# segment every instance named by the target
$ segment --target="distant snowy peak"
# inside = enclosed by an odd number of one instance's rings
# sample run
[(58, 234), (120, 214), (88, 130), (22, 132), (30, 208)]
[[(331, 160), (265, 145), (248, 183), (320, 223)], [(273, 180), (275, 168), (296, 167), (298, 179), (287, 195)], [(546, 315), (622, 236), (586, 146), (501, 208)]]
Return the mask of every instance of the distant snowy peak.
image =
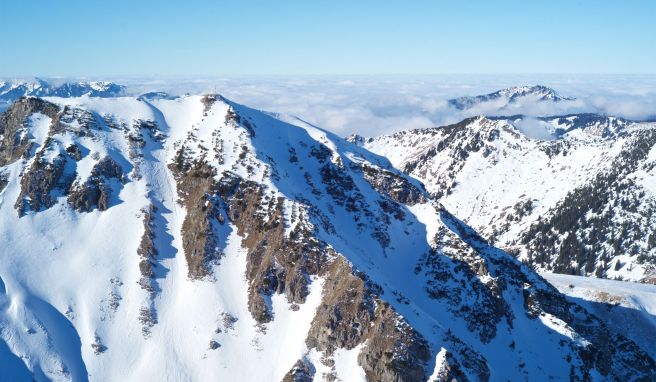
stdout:
[(565, 97), (556, 92), (554, 89), (541, 85), (537, 85), (533, 86), (521, 86), (513, 87), (501, 90), (497, 92), (504, 96), (508, 97), (509, 99), (514, 100), (521, 97), (530, 96), (534, 96), (539, 97), (540, 100), (550, 101), (554, 101), (556, 102), (566, 100), (571, 100), (574, 98)]
[(483, 95), (459, 97), (448, 101), (449, 105), (459, 110), (465, 110), (470, 109), (480, 104), (490, 102), (505, 102), (506, 104), (515, 103), (523, 99), (531, 99), (539, 101), (556, 102), (573, 100), (574, 98), (565, 97), (561, 95), (553, 89), (542, 85), (536, 85), (532, 86), (518, 86), (504, 89), (491, 93)]
[(98, 97), (112, 97), (125, 95), (125, 87), (112, 82), (100, 81), (93, 82), (69, 82), (53, 88), (47, 96), (65, 97), (77, 97), (87, 95), (85, 96)]
[(60, 84), (54, 84), (38, 78), (30, 81), (21, 80), (13, 81), (0, 82), (0, 101), (8, 102), (12, 102), (23, 96), (50, 97), (62, 97), (64, 98), (86, 96), (95, 97), (112, 97), (125, 95), (126, 91), (126, 87), (112, 82), (102, 81), (67, 82)]

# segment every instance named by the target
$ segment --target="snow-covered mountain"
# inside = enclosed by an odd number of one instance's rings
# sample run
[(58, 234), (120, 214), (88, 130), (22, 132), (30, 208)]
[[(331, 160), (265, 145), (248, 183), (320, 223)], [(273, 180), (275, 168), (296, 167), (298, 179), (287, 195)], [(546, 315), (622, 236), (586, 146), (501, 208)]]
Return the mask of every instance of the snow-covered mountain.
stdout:
[(482, 104), (494, 104), (500, 111), (509, 105), (523, 101), (542, 102), (553, 102), (570, 101), (574, 98), (564, 97), (554, 90), (548, 87), (541, 85), (534, 85), (532, 86), (518, 86), (499, 90), (488, 94), (473, 96), (467, 96), (451, 99), (448, 102), (449, 105), (459, 110), (467, 110)]
[(583, 114), (558, 117), (532, 118), (519, 116), (494, 118), (476, 117), (445, 127), (408, 131), (369, 139), (350, 137), (372, 151), (388, 157), (398, 168), (424, 182), (429, 192), (450, 210), (470, 224), (493, 243), (506, 249), (525, 261), (544, 270), (655, 283), (656, 276), (656, 124), (633, 122), (618, 118)]
[[(432, 198), (420, 183), (396, 170), (387, 159), (298, 119), (254, 110), (213, 95), (176, 98), (22, 98), (0, 115), (0, 235), (3, 239), (0, 275), (0, 369), (5, 380), (175, 380), (310, 381), (314, 380), (375, 381), (493, 381), (518, 380), (632, 381), (656, 379), (655, 356), (562, 295), (529, 267), (484, 241), (476, 232)], [(501, 145), (501, 138), (528, 147), (533, 144), (503, 122), (477, 119), (449, 129), (455, 137), (463, 127), (478, 129), (479, 142)], [(428, 143), (432, 133), (412, 132), (424, 138), (404, 147), (408, 151)], [(501, 148), (480, 158), (505, 158)], [(622, 138), (629, 145), (633, 133)]]
[(59, 84), (55, 84), (38, 78), (30, 81), (23, 80), (7, 81), (0, 81), (0, 102), (10, 103), (24, 96), (51, 97), (78, 97), (82, 96), (99, 97), (113, 97), (125, 95), (126, 87), (112, 82), (102, 81), (96, 81), (66, 82)]

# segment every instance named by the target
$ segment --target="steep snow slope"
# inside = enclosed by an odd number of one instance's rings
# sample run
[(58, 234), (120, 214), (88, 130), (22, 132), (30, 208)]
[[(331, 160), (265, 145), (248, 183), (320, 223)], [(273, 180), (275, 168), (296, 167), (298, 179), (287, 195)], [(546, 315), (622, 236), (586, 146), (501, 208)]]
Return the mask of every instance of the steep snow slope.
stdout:
[[(652, 123), (635, 123), (611, 117), (584, 115), (532, 119), (519, 116), (506, 118), (472, 118), (455, 125), (430, 129), (408, 131), (359, 141), (367, 148), (390, 159), (394, 165), (425, 183), (428, 190), (449, 209), (469, 223), (493, 242), (514, 252), (522, 259), (545, 270), (652, 282), (655, 273), (656, 255), (656, 201), (652, 179), (656, 177), (655, 149), (656, 139), (656, 125)], [(552, 136), (549, 140), (529, 138), (524, 132), (526, 128), (543, 130)], [(527, 122), (534, 125), (521, 127)]]
[(488, 243), (436, 201), (417, 182), (394, 169), (386, 159), (299, 120), (254, 110), (217, 96), (192, 96), (175, 99), (157, 98), (22, 98), (0, 116), (0, 233), (4, 243), (0, 259), (0, 363), (4, 377), (19, 380), (322, 380), (416, 381), (421, 380), (635, 380), (656, 378), (654, 357), (565, 298), (530, 269)]

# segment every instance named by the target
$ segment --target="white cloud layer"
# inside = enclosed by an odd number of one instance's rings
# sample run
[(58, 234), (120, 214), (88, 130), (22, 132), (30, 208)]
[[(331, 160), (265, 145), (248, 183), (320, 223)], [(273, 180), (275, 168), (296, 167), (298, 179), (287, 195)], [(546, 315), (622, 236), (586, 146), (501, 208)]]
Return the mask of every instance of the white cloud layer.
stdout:
[[(133, 92), (164, 91), (175, 94), (217, 92), (237, 102), (264, 110), (290, 114), (343, 136), (353, 133), (371, 136), (407, 129), (432, 127), (457, 122), (467, 117), (477, 115), (524, 114), (532, 116), (560, 115), (569, 113), (592, 112), (620, 116), (631, 119), (656, 119), (656, 76), (616, 75), (601, 76), (595, 75), (561, 75), (475, 76), (453, 75), (449, 76), (406, 76), (278, 77), (253, 77), (198, 79), (192, 80), (168, 78), (158, 80), (114, 78), (116, 82), (128, 85)], [(503, 101), (483, 104), (466, 111), (460, 111), (448, 106), (447, 100), (455, 97), (485, 94), (507, 87), (540, 84), (553, 88), (563, 96), (576, 97), (576, 100), (556, 103), (538, 102), (529, 99), (509, 106), (501, 112), (498, 108), (504, 105)]]

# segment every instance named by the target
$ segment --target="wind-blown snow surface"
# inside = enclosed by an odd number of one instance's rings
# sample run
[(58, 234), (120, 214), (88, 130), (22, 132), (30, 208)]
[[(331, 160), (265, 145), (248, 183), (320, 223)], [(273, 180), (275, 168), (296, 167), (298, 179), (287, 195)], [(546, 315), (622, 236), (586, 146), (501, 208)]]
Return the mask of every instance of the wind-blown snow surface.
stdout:
[[(61, 111), (55, 116), (36, 112), (26, 120), (19, 142), (31, 142), (25, 154), (0, 169), (8, 184), (0, 193), (0, 237), (4, 241), (0, 261), (0, 362), (3, 380), (227, 380), (280, 381), (301, 361), (310, 363), (314, 381), (333, 376), (342, 380), (375, 379), (377, 358), (391, 357), (378, 378), (386, 380), (412, 366), (419, 375), (448, 375), (471, 380), (563, 380), (573, 376), (601, 381), (605, 375), (654, 378), (652, 358), (621, 337), (613, 337), (610, 343), (597, 342), (596, 337), (608, 338), (604, 326), (574, 305), (567, 304), (546, 282), (503, 252), (488, 245), (469, 228), (428, 197), (417, 181), (403, 177), (388, 161), (323, 130), (291, 118), (259, 112), (218, 97), (189, 96), (177, 99), (93, 98), (49, 98)], [(309, 286), (300, 305), (276, 290), (256, 290), (272, 320), (255, 319), (247, 252), (255, 227), (244, 233), (238, 226), (240, 211), (234, 205), (213, 217), (211, 234), (219, 238), (216, 247), (203, 249), (221, 254), (207, 264), (210, 273), (196, 279), (185, 256), (183, 229), (190, 206), (180, 202), (179, 181), (170, 166), (195, 165), (204, 160), (216, 170), (217, 183), (237, 178), (257, 184), (269, 201), (284, 200), (285, 234), (291, 236), (297, 226), (303, 226), (329, 249), (325, 267), (337, 267), (343, 257), (358, 273), (352, 278), (368, 289), (361, 305), (366, 307), (347, 332), (339, 332), (340, 317), (350, 314), (327, 306), (325, 298), (335, 292), (324, 285), (341, 281), (324, 269), (303, 275), (302, 282)], [(152, 284), (144, 288), (140, 253), (146, 236), (144, 222), (151, 230), (154, 250)], [(315, 328), (326, 308), (338, 318), (334, 326)], [(584, 359), (589, 350), (604, 356), (605, 365)], [(207, 208), (218, 199), (213, 195), (203, 195)], [(360, 326), (360, 321), (383, 332), (381, 336)], [(48, 178), (63, 163), (59, 179)], [(396, 342), (392, 344), (384, 343), (388, 332)], [(368, 308), (378, 315), (367, 322)], [(405, 359), (408, 348), (419, 350)], [(272, 270), (281, 270), (282, 264), (271, 264)], [(149, 205), (155, 213), (147, 220)], [(124, 174), (112, 175), (117, 166)], [(380, 325), (381, 316), (392, 318)], [(310, 348), (310, 342), (326, 349)], [(261, 215), (269, 211), (263, 203)], [(343, 298), (335, 306), (350, 302)]]

